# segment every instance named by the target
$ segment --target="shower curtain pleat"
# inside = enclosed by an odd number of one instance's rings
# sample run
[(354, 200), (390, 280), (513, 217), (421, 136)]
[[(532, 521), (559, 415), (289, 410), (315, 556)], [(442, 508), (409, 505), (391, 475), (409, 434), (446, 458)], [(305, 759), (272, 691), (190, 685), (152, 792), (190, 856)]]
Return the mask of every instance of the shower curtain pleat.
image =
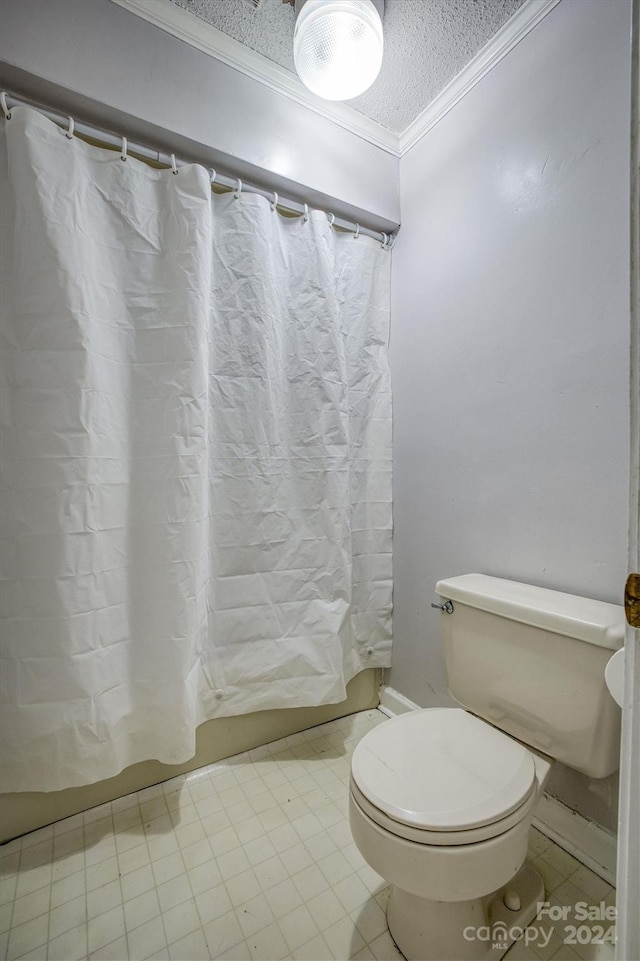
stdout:
[(262, 710), (342, 701), (347, 681), (363, 668), (389, 666), (391, 637), (391, 400), (386, 351), (389, 317), (389, 255), (374, 241), (332, 231), (323, 213), (311, 212), (308, 220), (281, 217), (258, 195), (212, 195), (207, 172), (197, 165), (182, 167), (177, 175), (84, 143), (28, 108), (16, 108), (4, 126), (2, 194), (2, 718), (3, 791), (48, 791), (95, 782), (145, 758), (180, 764), (194, 755), (196, 727), (206, 719)]

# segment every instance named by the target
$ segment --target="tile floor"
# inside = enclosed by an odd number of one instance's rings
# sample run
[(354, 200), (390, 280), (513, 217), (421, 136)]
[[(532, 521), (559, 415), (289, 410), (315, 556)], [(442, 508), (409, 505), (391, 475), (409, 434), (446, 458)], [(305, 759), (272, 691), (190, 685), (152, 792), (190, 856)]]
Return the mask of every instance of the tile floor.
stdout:
[[(82, 959), (144, 959), (253, 961), (374, 959), (390, 961), (401, 958), (386, 929), (385, 908), (388, 891), (382, 879), (367, 866), (352, 842), (348, 821), (347, 792), (350, 753), (362, 735), (386, 718), (374, 709), (334, 721), (95, 808), (13, 841), (1, 848), (0, 889), (0, 957), (7, 960), (78, 961)], [(613, 889), (534, 829), (531, 835), (530, 860), (541, 872), (553, 904), (615, 902)], [(509, 950), (508, 961), (535, 961), (613, 958), (610, 944), (563, 944), (563, 929), (544, 921), (528, 945), (520, 941)]]

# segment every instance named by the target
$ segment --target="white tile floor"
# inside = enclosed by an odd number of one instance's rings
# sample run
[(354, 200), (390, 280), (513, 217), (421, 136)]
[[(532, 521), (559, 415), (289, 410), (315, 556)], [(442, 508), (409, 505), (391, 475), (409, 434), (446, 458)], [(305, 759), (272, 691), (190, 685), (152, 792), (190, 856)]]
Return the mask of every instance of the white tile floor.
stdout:
[[(352, 842), (348, 821), (347, 792), (350, 754), (361, 736), (386, 718), (375, 709), (317, 727), (85, 812), (9, 843), (2, 848), (0, 875), (0, 956), (8, 961), (24, 958), (71, 961), (82, 959), (170, 959), (174, 961), (221, 959), (236, 961), (400, 959), (386, 929), (385, 908), (388, 891), (382, 879), (367, 866)], [(550, 900), (556, 904), (614, 902), (614, 890), (539, 833), (532, 830), (530, 859), (543, 875)], [(612, 958), (609, 944), (564, 944), (557, 924), (547, 945), (547, 935), (516, 943), (507, 956), (511, 961), (535, 961)]]

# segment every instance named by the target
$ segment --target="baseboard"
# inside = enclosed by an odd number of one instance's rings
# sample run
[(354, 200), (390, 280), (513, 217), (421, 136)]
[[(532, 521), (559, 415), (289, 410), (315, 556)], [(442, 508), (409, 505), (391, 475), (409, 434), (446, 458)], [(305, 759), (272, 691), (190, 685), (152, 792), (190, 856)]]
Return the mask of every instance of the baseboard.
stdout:
[[(616, 882), (617, 838), (603, 828), (578, 814), (556, 799), (544, 794), (537, 808), (533, 823), (535, 827), (599, 876), (613, 886)], [(380, 690), (380, 699), (379, 710), (391, 717), (413, 710), (419, 709), (419, 706), (391, 687), (383, 685)]]
[(617, 838), (597, 824), (585, 818), (556, 799), (545, 794), (537, 806), (533, 824), (540, 831), (608, 883), (615, 886), (616, 882), (617, 847)]
[(380, 702), (377, 708), (389, 717), (391, 717), (411, 711), (420, 709), (418, 705), (387, 685), (382, 685), (380, 689)]

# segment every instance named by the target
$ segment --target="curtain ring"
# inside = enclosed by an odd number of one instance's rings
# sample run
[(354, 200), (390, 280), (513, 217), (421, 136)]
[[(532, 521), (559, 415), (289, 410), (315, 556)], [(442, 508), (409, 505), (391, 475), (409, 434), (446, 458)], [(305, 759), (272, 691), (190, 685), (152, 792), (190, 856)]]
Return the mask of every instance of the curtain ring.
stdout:
[(277, 210), (278, 202), (278, 193), (274, 191), (274, 194), (273, 199), (270, 205), (272, 211), (276, 211)]
[(328, 214), (329, 223), (329, 227), (332, 228), (334, 224), (335, 220), (335, 216), (332, 212)]
[(11, 119), (11, 112), (7, 104), (7, 95), (4, 91), (0, 93), (0, 103), (2, 111), (4, 115), (5, 120)]
[(172, 173), (177, 176), (178, 172), (179, 172), (177, 168), (175, 154), (172, 153), (170, 156), (171, 156), (171, 161)]
[(216, 171), (214, 168), (210, 168), (210, 183), (212, 187), (214, 183), (215, 183), (217, 175)]
[(360, 232), (360, 226), (357, 222), (356, 225), (356, 230), (354, 235), (354, 239), (357, 240), (359, 238)]
[(239, 200), (242, 189), (242, 180), (238, 177), (237, 183), (234, 194), (234, 199)]
[(123, 161), (127, 161), (127, 138), (123, 136), (122, 138), (122, 142), (120, 159)]
[(309, 218), (309, 211), (308, 204), (304, 203), (304, 215), (303, 220), (305, 223), (308, 222)]
[(67, 139), (73, 139), (74, 134), (74, 130), (75, 124), (73, 119), (70, 115), (68, 118), (68, 128), (66, 134)]

